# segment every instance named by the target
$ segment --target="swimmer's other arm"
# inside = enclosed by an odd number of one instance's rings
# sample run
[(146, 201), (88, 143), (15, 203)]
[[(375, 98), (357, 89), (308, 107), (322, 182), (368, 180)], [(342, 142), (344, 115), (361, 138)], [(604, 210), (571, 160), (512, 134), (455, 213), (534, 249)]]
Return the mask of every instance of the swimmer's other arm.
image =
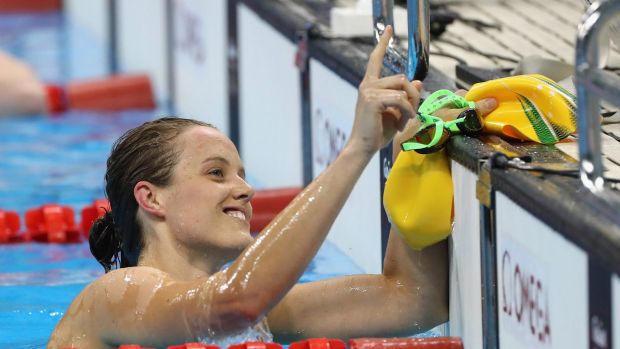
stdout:
[[(295, 286), (277, 307), (268, 315), (269, 323), (277, 340), (290, 341), (311, 337), (330, 337), (343, 338), (409, 335), (427, 330), (446, 321), (448, 317), (448, 263), (447, 242), (444, 241), (419, 251), (413, 251), (404, 243), (396, 231), (391, 228), (382, 275), (362, 275), (345, 277)], [(415, 135), (421, 124), (413, 117), (407, 123), (403, 131), (396, 134), (393, 140), (393, 161), (401, 151), (400, 144)], [(485, 116), (495, 109), (497, 104), (494, 100), (483, 100), (476, 103), (478, 115)], [(453, 120), (462, 110), (460, 109), (446, 109), (437, 114), (447, 120)], [(466, 91), (458, 91), (463, 96)]]
[(414, 251), (407, 247), (398, 234), (391, 229), (382, 275), (355, 275), (296, 285), (272, 311), (268, 317), (270, 327), (277, 341), (286, 342), (315, 337), (341, 338), (401, 336), (410, 335), (428, 330), (448, 320), (448, 282), (447, 243), (444, 241), (420, 251)]
[[(345, 339), (359, 337), (388, 336), (405, 336), (428, 330), (448, 320), (448, 284), (447, 243), (444, 241), (420, 251), (414, 251), (407, 246), (395, 230), (391, 228), (384, 264), (383, 273), (379, 275), (356, 275), (296, 285), (268, 316), (269, 325), (277, 341), (287, 342), (314, 337), (340, 338)], [(400, 151), (398, 144), (412, 136), (419, 127), (417, 120), (410, 119), (405, 129), (394, 137), (393, 156), (394, 160)]]

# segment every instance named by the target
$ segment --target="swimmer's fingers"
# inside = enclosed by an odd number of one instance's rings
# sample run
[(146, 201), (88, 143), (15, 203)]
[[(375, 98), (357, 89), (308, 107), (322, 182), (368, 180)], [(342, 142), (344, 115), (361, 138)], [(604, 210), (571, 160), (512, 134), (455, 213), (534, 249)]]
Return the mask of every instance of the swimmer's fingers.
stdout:
[(458, 95), (462, 97), (466, 97), (465, 96), (468, 91), (463, 89), (459, 89), (454, 92), (457, 96)]
[[(391, 123), (395, 129), (402, 131), (404, 128), (408, 120), (412, 118), (415, 114), (415, 109), (409, 100), (406, 92), (394, 90), (387, 90), (369, 90), (367, 95), (372, 104), (376, 104), (380, 110), (384, 121), (384, 127), (386, 122)], [(389, 135), (390, 139), (393, 135)]]
[(442, 119), (445, 121), (451, 121), (456, 119), (459, 115), (459, 114), (465, 110), (465, 108), (460, 109), (448, 108), (443, 108), (434, 112), (433, 115)]
[(420, 91), (422, 87), (422, 83), (416, 80), (417, 81), (410, 82), (405, 75), (399, 74), (382, 78), (370, 83), (371, 86), (375, 88), (401, 90), (406, 92), (408, 99), (416, 110), (419, 103), (420, 95)]
[(483, 117), (487, 115), (493, 111), (497, 106), (497, 102), (496, 99), (492, 98), (487, 98), (476, 102), (476, 110), (479, 116)]
[(380, 76), (383, 65), (383, 61), (389, 42), (392, 37), (393, 30), (391, 26), (387, 26), (385, 30), (378, 43), (370, 55), (364, 79), (364, 81), (369, 81), (380, 78)]
[[(476, 102), (476, 106), (475, 108), (478, 114), (482, 117), (486, 116), (487, 115), (494, 110), (497, 106), (497, 101), (493, 98), (487, 98)], [(454, 93), (460, 96), (465, 97), (468, 91), (463, 89), (458, 90)]]
[[(484, 117), (494, 110), (497, 106), (497, 101), (493, 98), (487, 98), (476, 102), (475, 108), (477, 112), (480, 117)], [(443, 119), (446, 121), (450, 121), (455, 119), (467, 108), (462, 108), (458, 109), (454, 108), (446, 107), (436, 111), (434, 115)], [(454, 93), (460, 96), (464, 97), (468, 91), (463, 89), (456, 90)]]

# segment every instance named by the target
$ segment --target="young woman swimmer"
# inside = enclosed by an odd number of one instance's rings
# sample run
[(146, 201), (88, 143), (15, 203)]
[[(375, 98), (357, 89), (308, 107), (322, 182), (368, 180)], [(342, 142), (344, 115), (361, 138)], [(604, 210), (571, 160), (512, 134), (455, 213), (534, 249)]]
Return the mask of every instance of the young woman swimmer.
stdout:
[[(354, 123), (348, 142), (336, 160), (317, 178), (254, 240), (249, 231), (253, 190), (245, 180), (244, 168), (234, 145), (226, 136), (207, 124), (187, 119), (166, 118), (147, 123), (128, 132), (117, 141), (107, 162), (106, 189), (113, 210), (94, 225), (90, 235), (91, 251), (108, 272), (86, 287), (76, 298), (52, 334), (47, 348), (114, 348), (123, 343), (137, 343), (145, 346), (163, 348), (169, 345), (193, 341), (221, 344), (251, 340), (274, 340), (286, 342), (308, 337), (348, 337), (405, 335), (426, 330), (447, 320), (447, 258), (445, 242), (418, 252), (409, 250), (395, 232), (390, 235), (383, 273), (379, 275), (357, 275), (296, 285), (297, 281), (319, 248), (355, 183), (372, 156), (412, 119), (418, 106), (420, 82), (409, 83), (403, 75), (380, 78), (384, 54), (393, 29), (388, 28), (370, 57), (365, 77), (360, 86)], [(120, 264), (120, 269), (110, 270), (116, 264)], [(408, 129), (416, 128), (411, 121)]]

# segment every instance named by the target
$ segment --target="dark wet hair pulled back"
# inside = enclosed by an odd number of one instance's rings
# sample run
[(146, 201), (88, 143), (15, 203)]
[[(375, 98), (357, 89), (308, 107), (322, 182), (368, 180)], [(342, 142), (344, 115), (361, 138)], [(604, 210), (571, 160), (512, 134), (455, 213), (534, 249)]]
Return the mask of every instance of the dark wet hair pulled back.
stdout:
[(164, 117), (144, 124), (128, 131), (113, 144), (110, 156), (107, 161), (107, 170), (105, 176), (105, 190), (112, 210), (94, 222), (91, 228), (89, 238), (90, 249), (93, 255), (108, 273), (112, 268), (136, 266), (143, 246), (142, 231), (136, 216), (138, 205), (133, 192), (135, 185), (140, 181), (146, 181), (161, 187), (168, 185), (173, 173), (173, 168), (178, 162), (180, 151), (175, 145), (176, 138), (187, 129), (194, 126), (214, 127), (212, 125), (196, 120), (172, 117)]

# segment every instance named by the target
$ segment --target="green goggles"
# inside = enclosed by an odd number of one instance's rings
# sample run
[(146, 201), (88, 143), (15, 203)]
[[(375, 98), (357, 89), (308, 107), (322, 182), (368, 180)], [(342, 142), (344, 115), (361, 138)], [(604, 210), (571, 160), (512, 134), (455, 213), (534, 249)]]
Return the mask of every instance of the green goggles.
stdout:
[[(475, 109), (475, 102), (470, 102), (448, 90), (439, 90), (428, 97), (420, 107), (417, 115), (422, 124), (422, 128), (410, 139), (401, 144), (401, 148), (405, 151), (415, 151), (422, 154), (428, 154), (438, 151), (443, 148), (449, 139), (454, 134), (464, 134), (472, 136), (477, 134), (483, 129), (483, 121), (477, 113)], [(446, 122), (442, 119), (431, 114), (440, 109), (448, 106), (459, 109), (466, 108), (458, 116), (455, 120)]]

